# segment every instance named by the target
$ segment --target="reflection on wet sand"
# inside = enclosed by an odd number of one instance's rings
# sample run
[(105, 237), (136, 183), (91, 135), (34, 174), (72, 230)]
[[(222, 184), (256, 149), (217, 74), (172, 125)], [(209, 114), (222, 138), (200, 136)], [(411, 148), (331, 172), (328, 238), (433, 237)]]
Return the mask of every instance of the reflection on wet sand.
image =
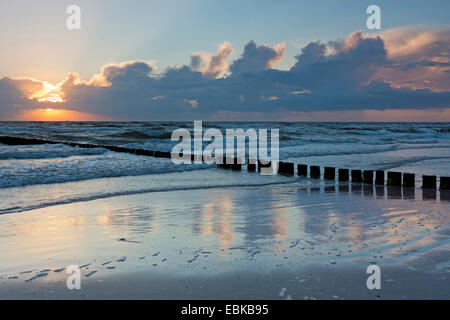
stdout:
[(421, 189), (396, 187), (392, 186), (383, 186), (360, 184), (359, 183), (351, 184), (342, 184), (308, 187), (304, 193), (311, 194), (318, 193), (333, 194), (337, 193), (342, 195), (349, 194), (371, 199), (373, 198), (378, 199), (391, 199), (416, 200), (416, 196), (418, 200), (436, 200), (439, 193), (440, 201), (450, 201), (450, 191), (448, 190)]
[(422, 189), (422, 196), (423, 200), (436, 200), (437, 196), (437, 192), (436, 190), (428, 189)]
[(192, 230), (194, 234), (206, 235), (209, 236), (214, 234), (218, 235), (219, 243), (222, 248), (227, 248), (231, 246), (233, 242), (234, 233), (233, 226), (233, 204), (230, 199), (224, 196), (223, 198), (217, 199), (216, 203), (210, 202), (205, 203), (202, 207), (202, 209), (196, 217), (199, 220), (193, 221), (193, 228)]
[[(358, 261), (364, 263), (397, 263), (444, 248), (450, 228), (449, 196), (447, 192), (339, 183), (335, 184), (320, 183), (260, 186), (249, 188), (221, 188), (205, 190), (189, 190), (142, 194), (63, 205), (34, 210), (26, 213), (0, 216), (0, 229), (2, 238), (0, 249), (1, 272), (26, 269), (30, 266), (46, 266), (50, 261), (58, 266), (93, 261), (116, 261), (121, 256), (128, 256), (128, 261), (144, 259), (160, 252), (150, 266), (155, 269), (163, 262), (165, 269), (179, 272), (188, 270), (195, 271), (197, 267), (219, 270), (238, 268), (255, 268), (263, 270), (281, 266), (298, 266), (302, 264), (316, 262), (330, 265), (346, 261)], [(117, 241), (123, 238), (130, 242)]]
[(130, 232), (137, 233), (158, 232), (157, 217), (159, 214), (159, 208), (154, 206), (149, 206), (141, 205), (129, 207), (115, 207), (108, 205), (102, 208), (102, 210), (106, 214), (98, 215), (97, 222), (105, 227), (104, 231), (108, 233), (117, 233), (123, 226), (127, 226)]

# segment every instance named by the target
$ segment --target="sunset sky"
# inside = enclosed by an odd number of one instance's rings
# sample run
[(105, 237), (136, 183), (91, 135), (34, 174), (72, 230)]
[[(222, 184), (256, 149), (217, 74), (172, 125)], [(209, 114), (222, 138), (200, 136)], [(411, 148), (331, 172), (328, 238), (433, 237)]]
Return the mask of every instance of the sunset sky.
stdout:
[[(275, 1), (195, 0), (161, 1), (96, 1), (0, 0), (0, 120), (195, 120), (366, 121), (450, 121), (450, 2), (446, 0), (412, 1), (301, 1), (279, 0)], [(381, 7), (381, 30), (368, 30), (366, 9), (371, 3)], [(66, 8), (73, 4), (81, 7), (81, 30), (68, 30)]]

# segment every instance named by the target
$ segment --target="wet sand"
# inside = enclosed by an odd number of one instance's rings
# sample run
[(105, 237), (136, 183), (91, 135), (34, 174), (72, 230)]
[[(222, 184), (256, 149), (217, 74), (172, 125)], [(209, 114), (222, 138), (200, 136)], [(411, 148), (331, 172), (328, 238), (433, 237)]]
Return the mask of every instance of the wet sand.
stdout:
[[(293, 183), (278, 185), (231, 187), (146, 193), (58, 205), (0, 216), (0, 298), (57, 299), (276, 299), (385, 299), (450, 298), (450, 196), (444, 193), (369, 186), (327, 183), (306, 179), (293, 178)], [(81, 290), (68, 290), (66, 286), (66, 268), (71, 265), (81, 266)], [(373, 263), (381, 267), (381, 290), (368, 290), (366, 268)]]

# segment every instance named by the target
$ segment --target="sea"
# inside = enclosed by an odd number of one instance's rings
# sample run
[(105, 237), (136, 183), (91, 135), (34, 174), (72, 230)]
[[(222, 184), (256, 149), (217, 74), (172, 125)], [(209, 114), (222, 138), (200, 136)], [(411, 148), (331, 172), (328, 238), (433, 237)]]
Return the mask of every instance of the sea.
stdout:
[[(87, 149), (60, 144), (27, 145), (13, 146), (0, 144), (0, 214), (16, 213), (52, 205), (132, 194), (151, 192), (161, 192), (184, 189), (192, 190), (225, 186), (240, 186), (287, 183), (299, 177), (267, 176), (233, 173), (218, 169), (216, 165), (198, 164), (185, 165), (174, 164), (171, 160), (110, 151), (102, 148)], [(203, 131), (212, 128), (218, 129), (225, 134), (226, 129), (279, 129), (279, 159), (310, 165), (329, 166), (340, 168), (371, 170), (390, 170), (415, 173), (417, 186), (423, 174), (450, 176), (450, 123), (376, 123), (238, 122), (203, 122)], [(180, 141), (171, 141), (173, 130), (184, 128), (193, 133), (194, 122), (167, 122), (0, 122), (0, 135), (108, 145), (166, 151), (170, 151)]]

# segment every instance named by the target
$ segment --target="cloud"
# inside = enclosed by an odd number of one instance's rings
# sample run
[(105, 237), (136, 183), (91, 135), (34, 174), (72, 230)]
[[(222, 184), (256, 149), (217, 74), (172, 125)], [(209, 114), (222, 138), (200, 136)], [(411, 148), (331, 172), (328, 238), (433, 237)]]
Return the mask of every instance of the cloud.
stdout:
[(351, 87), (356, 88), (367, 84), (373, 77), (377, 69), (387, 63), (387, 52), (384, 46), (384, 42), (380, 37), (372, 38), (366, 36), (360, 31), (355, 31), (344, 41), (339, 41), (331, 42), (328, 47), (324, 44), (319, 42), (312, 42), (302, 49), (302, 53), (296, 56), (297, 62), (290, 70), (299, 76), (303, 86), (310, 88), (321, 87), (325, 86), (332, 87)]
[[(242, 54), (229, 65), (228, 61), (233, 50), (230, 44), (226, 42), (218, 46), (217, 52), (213, 54), (199, 53), (193, 54), (189, 65), (169, 67), (158, 75), (154, 74), (155, 68), (152, 61), (130, 61), (105, 65), (100, 72), (86, 81), (80, 79), (77, 73), (70, 73), (65, 80), (54, 86), (40, 80), (0, 78), (0, 117), (5, 120), (20, 111), (46, 107), (58, 98), (57, 108), (102, 116), (108, 119), (137, 120), (166, 120), (221, 119), (221, 117), (242, 115), (269, 120), (291, 115), (293, 119), (310, 114), (313, 119), (340, 112), (357, 115), (367, 120), (368, 110), (379, 111), (370, 115), (376, 117), (395, 115), (397, 119), (402, 114), (399, 110), (418, 110), (414, 114), (428, 114), (422, 110), (447, 110), (450, 106), (449, 63), (449, 29), (431, 30), (402, 29), (389, 31), (375, 35), (368, 35), (356, 30), (345, 39), (324, 43), (317, 41), (307, 44), (295, 57), (295, 64), (288, 70), (276, 70), (275, 65), (284, 57), (284, 43), (272, 46), (258, 45), (251, 40), (245, 46)], [(440, 112), (442, 121), (448, 121), (449, 112)]]
[[(128, 81), (138, 81), (147, 80), (148, 76), (155, 69), (152, 65), (153, 62), (133, 61), (128, 61), (120, 63), (114, 63), (108, 64), (102, 67), (100, 73), (93, 76), (86, 84), (100, 86), (110, 86), (113, 82)], [(75, 78), (79, 77), (75, 73)], [(78, 78), (77, 81), (81, 82)]]
[(229, 71), (229, 67), (228, 60), (234, 50), (229, 42), (225, 42), (219, 46), (217, 52), (213, 55), (205, 53), (196, 53), (191, 56), (191, 68), (196, 71), (200, 71), (202, 74), (204, 76), (211, 79), (215, 79), (221, 77)]
[(273, 47), (262, 45), (258, 47), (254, 41), (251, 41), (245, 45), (243, 53), (240, 58), (236, 59), (230, 67), (230, 72), (234, 75), (241, 73), (247, 73), (264, 70), (271, 69), (275, 66), (276, 63), (280, 62), (283, 58), (285, 50), (285, 44), (281, 43), (273, 46)]
[(8, 119), (15, 116), (14, 115), (23, 111), (38, 106), (37, 102), (34, 96), (40, 93), (45, 87), (44, 82), (31, 79), (12, 79), (8, 77), (4, 77), (0, 79), (0, 119)]
[(410, 87), (416, 89), (422, 89), (427, 88), (436, 91), (450, 91), (450, 78), (448, 74), (450, 71), (450, 28), (439, 29), (402, 28), (390, 29), (379, 35), (384, 41), (390, 63), (377, 70), (375, 80), (382, 79), (389, 82), (395, 87)]

